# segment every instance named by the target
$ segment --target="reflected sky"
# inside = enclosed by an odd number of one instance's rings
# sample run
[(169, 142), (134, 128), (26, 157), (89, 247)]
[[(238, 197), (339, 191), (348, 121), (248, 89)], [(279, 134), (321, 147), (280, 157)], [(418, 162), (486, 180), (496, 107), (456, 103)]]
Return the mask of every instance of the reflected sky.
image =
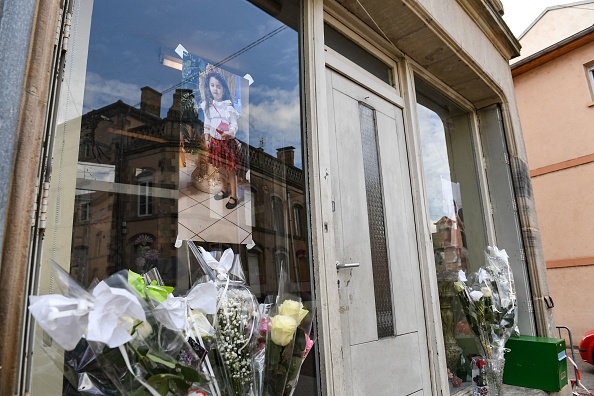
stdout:
[(173, 0), (165, 2), (154, 0), (118, 1), (114, 0), (96, 0), (94, 4), (88, 56), (83, 113), (121, 100), (127, 104), (139, 107), (141, 87), (148, 86), (164, 94), (162, 99), (161, 116), (165, 116), (172, 102), (173, 89), (182, 81), (181, 71), (162, 64), (163, 57), (176, 57), (175, 49), (180, 43), (192, 54), (215, 64), (236, 54), (221, 66), (238, 75), (250, 74), (255, 82), (250, 87), (250, 145), (262, 148), (274, 156), (278, 147), (295, 146), (295, 165), (301, 167), (301, 150), (298, 33), (289, 27), (263, 40), (264, 36), (285, 25), (245, 0)]
[(427, 108), (417, 103), (417, 110), (421, 135), (423, 163), (429, 210), (430, 217), (432, 225), (443, 216), (450, 212), (450, 204), (443, 198), (451, 196), (451, 192), (444, 192), (444, 186), (448, 186), (451, 179), (444, 125), (438, 114)]

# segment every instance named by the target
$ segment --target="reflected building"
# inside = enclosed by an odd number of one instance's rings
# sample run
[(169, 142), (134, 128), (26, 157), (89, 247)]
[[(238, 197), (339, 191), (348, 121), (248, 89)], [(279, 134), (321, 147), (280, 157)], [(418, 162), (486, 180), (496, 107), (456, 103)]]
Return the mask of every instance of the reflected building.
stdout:
[[(179, 233), (178, 198), (183, 194), (180, 190), (197, 187), (180, 179), (180, 169), (190, 165), (190, 159), (204, 156), (200, 144), (202, 137), (202, 123), (195, 113), (184, 111), (184, 99), (191, 94), (191, 90), (177, 89), (173, 95), (173, 103), (164, 118), (160, 118), (161, 93), (149, 87), (143, 87), (139, 109), (120, 100), (102, 108), (88, 112), (82, 118), (72, 237), (71, 273), (83, 286), (123, 269), (129, 269), (141, 273), (157, 267), (167, 285), (176, 286), (180, 292), (189, 289), (192, 281), (186, 251), (174, 247)], [(308, 229), (303, 188), (304, 182), (303, 171), (294, 166), (294, 147), (290, 146), (277, 149), (277, 157), (244, 143), (241, 148), (250, 172), (250, 181), (244, 185), (252, 199), (245, 204), (250, 206), (253, 247), (195, 239), (197, 243), (216, 250), (231, 247), (240, 254), (247, 280), (257, 297), (262, 299), (268, 294), (276, 294), (280, 263), (287, 262), (292, 283), (297, 290), (308, 289), (310, 277), (306, 242)]]

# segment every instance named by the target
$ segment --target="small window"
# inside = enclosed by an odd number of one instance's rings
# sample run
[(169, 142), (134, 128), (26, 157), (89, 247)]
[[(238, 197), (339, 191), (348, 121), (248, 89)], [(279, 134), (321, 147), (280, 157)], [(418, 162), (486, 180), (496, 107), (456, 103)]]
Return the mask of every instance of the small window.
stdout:
[(586, 65), (587, 75), (590, 92), (592, 100), (594, 100), (594, 62), (589, 63), (591, 64)]
[(293, 208), (294, 226), (294, 235), (298, 237), (302, 237), (305, 233), (304, 222), (305, 219), (304, 214), (304, 210), (303, 206), (299, 205), (295, 205)]
[(153, 211), (153, 205), (152, 188), (153, 184), (152, 179), (152, 173), (147, 171), (143, 171), (138, 177), (138, 216), (147, 216), (152, 215)]
[(278, 233), (284, 233), (285, 228), (284, 226), (284, 222), (283, 203), (281, 199), (277, 197), (272, 197), (272, 216), (273, 230)]
[(86, 221), (90, 220), (90, 203), (88, 202), (84, 202), (80, 204), (79, 220), (82, 221)]
[(98, 232), (95, 237), (95, 256), (98, 257), (101, 255), (101, 251), (102, 237), (103, 236), (102, 232)]
[(394, 86), (393, 68), (385, 63), (350, 39), (338, 31), (327, 24), (324, 24), (324, 36), (325, 44), (329, 47), (367, 71), (387, 84)]

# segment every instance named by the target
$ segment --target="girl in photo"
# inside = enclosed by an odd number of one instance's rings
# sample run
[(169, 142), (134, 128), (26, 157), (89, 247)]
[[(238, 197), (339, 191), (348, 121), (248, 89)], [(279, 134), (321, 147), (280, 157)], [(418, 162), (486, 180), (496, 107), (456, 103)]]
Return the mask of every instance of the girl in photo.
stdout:
[(232, 209), (238, 205), (237, 188), (237, 172), (240, 162), (241, 152), (235, 138), (238, 127), (239, 114), (233, 106), (229, 88), (223, 77), (215, 71), (211, 71), (205, 77), (203, 85), (205, 100), (199, 105), (204, 113), (204, 136), (209, 153), (207, 161), (219, 170), (219, 176), (222, 188), (214, 197), (215, 200), (221, 200), (230, 197), (225, 208)]

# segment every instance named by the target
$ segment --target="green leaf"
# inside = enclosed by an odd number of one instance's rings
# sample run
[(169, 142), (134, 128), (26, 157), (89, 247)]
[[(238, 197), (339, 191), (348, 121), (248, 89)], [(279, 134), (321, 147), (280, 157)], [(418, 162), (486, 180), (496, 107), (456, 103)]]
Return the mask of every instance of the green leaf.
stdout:
[(208, 383), (207, 377), (193, 368), (179, 364), (175, 367), (187, 382), (198, 383), (203, 384)]
[(166, 396), (169, 391), (169, 381), (176, 380), (180, 380), (184, 381), (182, 376), (171, 374), (158, 374), (150, 377), (146, 382), (157, 391), (161, 396)]

